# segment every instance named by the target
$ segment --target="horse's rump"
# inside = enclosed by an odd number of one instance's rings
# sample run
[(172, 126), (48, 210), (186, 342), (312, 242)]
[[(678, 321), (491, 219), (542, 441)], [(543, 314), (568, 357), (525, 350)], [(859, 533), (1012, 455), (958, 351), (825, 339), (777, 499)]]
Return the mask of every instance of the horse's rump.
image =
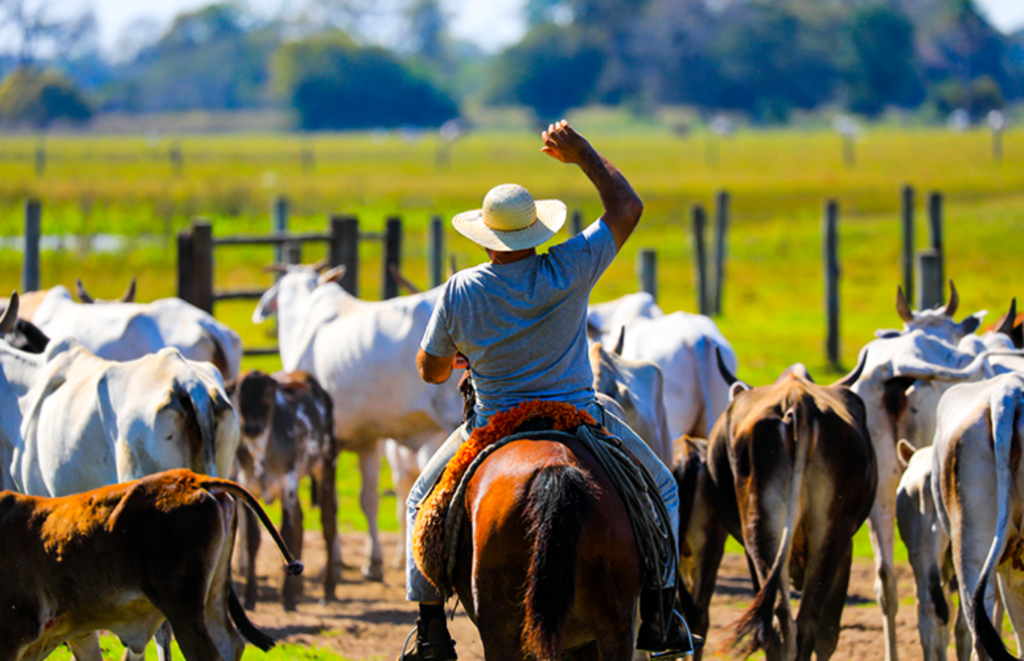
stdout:
[[(470, 480), (466, 495), (470, 531), (464, 536), (458, 560), (459, 592), (473, 610), (484, 641), (504, 639), (522, 649), (524, 656), (540, 659), (559, 658), (565, 649), (604, 638), (617, 639), (619, 647), (631, 647), (635, 599), (643, 582), (632, 528), (624, 505), (606, 473), (581, 443), (537, 440), (512, 442), (487, 458)], [(580, 626), (567, 626), (570, 620)]]

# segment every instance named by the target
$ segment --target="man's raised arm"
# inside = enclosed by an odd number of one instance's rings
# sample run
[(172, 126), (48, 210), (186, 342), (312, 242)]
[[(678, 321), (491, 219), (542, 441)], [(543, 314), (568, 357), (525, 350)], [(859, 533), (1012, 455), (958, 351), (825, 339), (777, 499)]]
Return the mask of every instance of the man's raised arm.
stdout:
[(598, 191), (605, 210), (603, 217), (615, 240), (617, 250), (620, 250), (638, 223), (643, 210), (643, 204), (628, 182), (615, 166), (597, 152), (586, 139), (569, 126), (566, 119), (549, 126), (542, 134), (543, 152), (562, 162), (577, 164), (593, 183)]

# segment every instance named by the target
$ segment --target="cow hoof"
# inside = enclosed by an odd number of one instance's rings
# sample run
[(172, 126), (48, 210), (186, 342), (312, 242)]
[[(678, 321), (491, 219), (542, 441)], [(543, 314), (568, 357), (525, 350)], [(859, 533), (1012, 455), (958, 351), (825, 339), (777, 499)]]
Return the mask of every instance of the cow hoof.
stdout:
[(383, 561), (381, 560), (373, 560), (362, 567), (362, 575), (368, 580), (382, 582), (384, 578)]

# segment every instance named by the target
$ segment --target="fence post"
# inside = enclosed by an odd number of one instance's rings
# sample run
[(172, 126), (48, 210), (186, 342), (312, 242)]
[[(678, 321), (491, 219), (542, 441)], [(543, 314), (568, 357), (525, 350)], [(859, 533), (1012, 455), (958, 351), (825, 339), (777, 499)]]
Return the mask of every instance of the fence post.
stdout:
[[(945, 280), (944, 269), (943, 224), (943, 195), (938, 192), (932, 192), (929, 197), (929, 221), (931, 249), (937, 254), (938, 264), (938, 273), (937, 277), (939, 298), (936, 305), (941, 304), (944, 299), (944, 284)], [(920, 309), (926, 309), (931, 306), (927, 306), (920, 302)]]
[(346, 270), (339, 282), (343, 289), (354, 296), (358, 295), (359, 251), (358, 253), (359, 239), (358, 219), (351, 215), (333, 215), (331, 219), (331, 236), (329, 252), (329, 260), (332, 267), (345, 265)]
[(905, 185), (902, 190), (901, 205), (902, 238), (903, 240), (901, 262), (903, 281), (903, 289), (909, 305), (913, 308), (914, 302), (914, 206), (915, 201), (913, 186)]
[(34, 157), (35, 171), (37, 177), (41, 177), (45, 174), (46, 164), (46, 149), (44, 140), (41, 138), (36, 148)]
[(570, 231), (572, 236), (578, 236), (582, 231), (582, 212), (578, 210), (573, 210), (570, 221), (571, 225)]
[(443, 219), (438, 215), (431, 217), (429, 235), (430, 275), (431, 287), (437, 287), (445, 282), (444, 271), (444, 228)]
[(657, 254), (655, 250), (645, 248), (640, 251), (639, 256), (640, 260), (639, 265), (639, 274), (641, 285), (641, 290), (651, 295), (654, 300), (657, 301)]
[(24, 248), (22, 292), (38, 291), (40, 287), (40, 250), (41, 228), (41, 204), (39, 200), (30, 199), (25, 202), (25, 225), (24, 236), (25, 244)]
[(195, 304), (195, 294), (193, 284), (193, 268), (194, 262), (192, 246), (192, 237), (191, 230), (182, 230), (178, 235), (177, 246), (178, 250), (177, 265), (177, 297), (189, 303)]
[[(284, 196), (276, 196), (272, 204), (272, 233), (278, 235), (286, 233), (288, 229), (289, 209), (289, 200)], [(290, 263), (286, 261), (283, 244), (274, 244), (274, 263)]]
[(290, 241), (284, 244), (284, 264), (302, 264), (302, 246), (301, 242), (295, 241)]
[(726, 237), (728, 226), (729, 207), (730, 197), (727, 191), (721, 190), (716, 197), (716, 211), (714, 269), (714, 295), (712, 305), (714, 315), (722, 315), (723, 286), (725, 275)]
[(209, 313), (213, 314), (213, 246), (212, 227), (209, 221), (204, 219), (194, 221), (191, 238), (193, 259), (193, 292), (194, 298), (193, 305)]
[(398, 284), (390, 271), (390, 265), (400, 269), (402, 233), (402, 220), (397, 217), (387, 218), (384, 237), (383, 281), (381, 299), (388, 299), (398, 296)]
[(694, 238), (696, 280), (697, 296), (699, 313), (705, 315), (710, 313), (707, 294), (708, 290), (705, 236), (706, 218), (706, 211), (702, 205), (697, 204), (692, 207), (692, 227)]
[(179, 176), (182, 174), (184, 165), (183, 160), (183, 154), (180, 144), (174, 143), (169, 149), (169, 160), (171, 171), (175, 176)]
[(834, 368), (838, 368), (840, 352), (839, 341), (839, 320), (840, 310), (839, 287), (840, 270), (838, 256), (838, 203), (834, 200), (829, 200), (826, 204), (824, 222), (824, 251), (826, 295), (826, 308), (827, 326), (826, 349), (828, 362)]
[(917, 299), (920, 309), (926, 309), (936, 307), (943, 304), (942, 255), (934, 249), (918, 251), (918, 261), (919, 271), (918, 275), (919, 287)]

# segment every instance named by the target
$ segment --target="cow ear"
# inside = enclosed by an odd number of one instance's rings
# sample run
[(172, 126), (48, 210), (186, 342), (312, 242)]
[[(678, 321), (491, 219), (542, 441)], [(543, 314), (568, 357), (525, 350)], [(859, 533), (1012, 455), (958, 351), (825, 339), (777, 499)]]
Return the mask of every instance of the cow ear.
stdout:
[(272, 287), (265, 292), (261, 298), (253, 314), (252, 319), (253, 323), (259, 324), (269, 317), (277, 313), (278, 309), (278, 302), (277, 300), (279, 287), (279, 283), (275, 283)]
[(317, 285), (320, 286), (331, 282), (338, 283), (344, 276), (346, 272), (346, 265), (341, 265), (330, 269), (320, 275), (317, 280)]
[(5, 335), (14, 331), (19, 308), (19, 297), (15, 290), (10, 298), (6, 309), (0, 319), (0, 335)]
[(900, 439), (898, 443), (897, 450), (898, 459), (900, 464), (904, 470), (907, 466), (911, 458), (916, 451), (916, 448), (904, 439)]
[(983, 317), (987, 314), (987, 310), (982, 310), (964, 319), (959, 325), (961, 330), (964, 335), (968, 335), (975, 332), (980, 327)]

